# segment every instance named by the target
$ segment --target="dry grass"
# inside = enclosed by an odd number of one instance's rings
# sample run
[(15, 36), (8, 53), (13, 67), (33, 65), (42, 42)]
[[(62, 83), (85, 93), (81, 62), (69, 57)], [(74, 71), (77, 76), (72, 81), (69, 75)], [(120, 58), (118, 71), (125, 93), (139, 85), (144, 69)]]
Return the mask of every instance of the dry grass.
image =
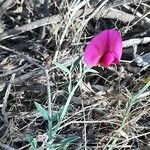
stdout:
[[(143, 150), (150, 149), (150, 96), (148, 84), (146, 88), (137, 96), (137, 94), (145, 85), (144, 79), (149, 76), (150, 72), (149, 68), (150, 60), (149, 54), (150, 40), (150, 4), (148, 0), (114, 0), (98, 0), (94, 1), (84, 0), (41, 0), (37, 1), (31, 0), (19, 0), (17, 1), (7, 0), (5, 1), (0, 1), (0, 82), (0, 149), (5, 149), (12, 150), (17, 149), (22, 150), (29, 149), (33, 149), (33, 143), (37, 143), (39, 147), (34, 149), (46, 149), (46, 142), (51, 143), (52, 147), (59, 143), (61, 148), (68, 149), (92, 149), (96, 150), (107, 149), (127, 149)], [(97, 67), (82, 76), (85, 69), (81, 58), (74, 70), (70, 71), (74, 63), (83, 53), (86, 44), (94, 34), (109, 28), (115, 28), (122, 32), (123, 40), (123, 55), (120, 64), (116, 66), (112, 66), (107, 69), (101, 67)], [(49, 116), (59, 115), (53, 121), (49, 122), (46, 113), (43, 119), (41, 113), (35, 108), (35, 102), (43, 111), (47, 110)], [(60, 142), (72, 136), (80, 137), (66, 145), (64, 145)], [(34, 139), (27, 140), (27, 135), (32, 135)], [(65, 109), (61, 110), (62, 105)], [(136, 100), (135, 104), (132, 100)], [(95, 69), (98, 73), (94, 72)]]

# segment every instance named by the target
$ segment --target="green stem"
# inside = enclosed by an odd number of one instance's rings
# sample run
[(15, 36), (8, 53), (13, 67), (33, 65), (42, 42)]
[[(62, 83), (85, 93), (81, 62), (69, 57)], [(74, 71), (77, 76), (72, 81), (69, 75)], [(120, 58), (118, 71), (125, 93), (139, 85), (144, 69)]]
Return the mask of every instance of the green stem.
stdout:
[[(141, 94), (150, 86), (150, 82), (148, 82), (139, 92), (138, 94), (137, 94), (131, 99), (130, 100), (128, 103), (128, 107), (127, 108), (124, 116), (122, 121), (121, 125), (117, 131), (121, 131), (125, 126), (126, 120), (127, 120), (132, 107), (136, 102), (139, 102), (137, 100), (140, 95)], [(117, 136), (116, 138), (116, 133), (112, 139), (113, 140), (111, 144), (112, 145), (110, 145), (108, 150), (113, 150), (114, 147), (118, 140)]]

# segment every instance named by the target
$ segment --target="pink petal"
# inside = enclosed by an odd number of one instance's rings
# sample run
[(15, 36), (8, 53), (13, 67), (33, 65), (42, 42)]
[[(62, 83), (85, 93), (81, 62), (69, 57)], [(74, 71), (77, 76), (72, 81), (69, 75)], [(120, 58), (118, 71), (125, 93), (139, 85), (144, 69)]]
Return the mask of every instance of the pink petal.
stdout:
[(86, 47), (84, 55), (84, 61), (87, 65), (92, 66), (96, 66), (101, 63), (104, 67), (108, 67), (109, 65), (113, 63), (117, 64), (120, 61), (122, 53), (122, 41), (121, 36), (119, 32), (113, 29), (108, 29), (110, 30), (106, 30), (94, 36), (94, 37)]
[(97, 66), (99, 63), (100, 59), (105, 52), (105, 48), (107, 43), (106, 36), (102, 34), (98, 34), (94, 36), (94, 37), (86, 47), (84, 55), (84, 61), (87, 65), (92, 66)]
[(113, 54), (112, 53), (108, 53), (106, 54), (102, 57), (101, 64), (103, 67), (107, 67), (111, 65), (109, 64), (112, 64), (115, 58)]
[(96, 47), (97, 46), (91, 43), (86, 47), (86, 49), (84, 55), (84, 61), (87, 65), (92, 66), (97, 66), (99, 64), (99, 60), (100, 60), (102, 54), (100, 54), (99, 49)]
[(108, 45), (109, 49), (108, 47), (109, 50), (108, 51), (113, 53), (116, 59), (114, 61), (115, 65), (116, 64), (120, 61), (122, 53), (122, 39), (120, 33), (116, 30), (110, 29), (108, 33)]
[(121, 59), (119, 59), (115, 57), (113, 63), (114, 64), (118, 64), (120, 60)]

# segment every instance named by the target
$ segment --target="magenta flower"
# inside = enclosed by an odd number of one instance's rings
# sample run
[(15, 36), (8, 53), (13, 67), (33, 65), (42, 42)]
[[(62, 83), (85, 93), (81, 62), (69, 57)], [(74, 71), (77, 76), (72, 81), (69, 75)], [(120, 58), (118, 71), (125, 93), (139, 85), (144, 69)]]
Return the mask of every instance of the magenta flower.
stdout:
[(111, 29), (107, 30), (106, 30), (94, 36), (92, 40), (90, 42), (86, 47), (84, 55), (84, 61), (87, 65), (93, 67), (91, 66), (96, 66), (100, 64), (104, 67), (107, 67), (111, 65), (111, 64), (115, 64), (119, 63), (120, 59), (121, 59), (122, 51), (122, 39), (120, 34), (117, 30)]

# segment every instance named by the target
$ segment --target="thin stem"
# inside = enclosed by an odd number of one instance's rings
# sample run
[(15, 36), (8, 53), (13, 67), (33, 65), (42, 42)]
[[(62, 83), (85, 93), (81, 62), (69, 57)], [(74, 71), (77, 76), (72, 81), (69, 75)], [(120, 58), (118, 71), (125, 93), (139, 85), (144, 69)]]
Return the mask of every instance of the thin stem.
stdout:
[[(128, 107), (127, 108), (124, 116), (122, 121), (121, 125), (117, 131), (121, 131), (125, 126), (126, 120), (127, 120), (132, 107), (136, 102), (139, 102), (137, 100), (140, 95), (150, 86), (150, 82), (149, 82), (138, 92), (140, 93), (136, 94), (133, 98), (132, 97), (128, 103)], [(116, 133), (112, 138), (113, 141), (112, 141), (111, 145), (110, 145), (108, 150), (113, 150), (114, 147), (118, 140), (118, 137), (116, 137)]]
[(61, 124), (61, 123), (65, 116), (70, 103), (72, 98), (80, 83), (83, 77), (83, 74), (82, 74), (79, 80), (76, 85), (72, 90), (70, 93), (66, 103), (61, 114), (60, 119), (56, 126), (55, 125), (55, 130), (54, 128), (55, 131), (55, 135), (58, 130)]
[[(46, 74), (47, 88), (48, 102), (48, 113), (51, 120), (52, 117), (52, 105), (51, 96), (51, 92), (49, 78), (48, 69), (46, 69), (45, 72)], [(49, 126), (48, 124), (49, 134), (49, 138), (52, 139), (52, 121), (50, 121), (52, 120), (48, 121)]]

